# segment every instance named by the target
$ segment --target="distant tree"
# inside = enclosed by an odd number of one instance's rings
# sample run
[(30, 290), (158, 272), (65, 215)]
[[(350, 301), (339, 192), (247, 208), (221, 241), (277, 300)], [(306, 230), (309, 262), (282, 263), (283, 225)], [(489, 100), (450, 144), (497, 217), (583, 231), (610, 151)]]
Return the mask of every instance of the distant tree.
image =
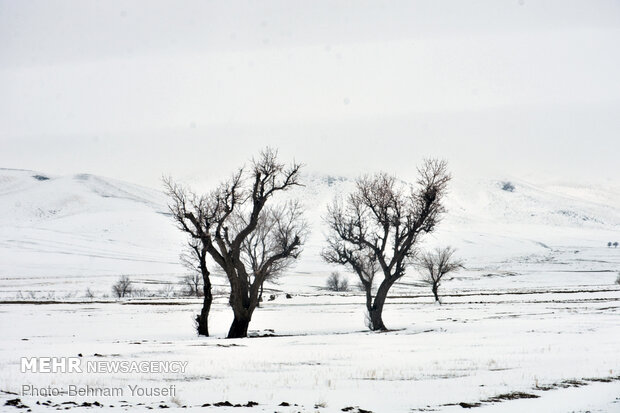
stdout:
[(94, 292), (89, 287), (86, 289), (85, 296), (86, 298), (93, 299), (95, 296)]
[(619, 272), (615, 282), (616, 282), (616, 284), (620, 285), (620, 272)]
[[(382, 311), (389, 291), (393, 284), (405, 275), (406, 270), (415, 257), (415, 248), (422, 235), (434, 230), (444, 210), (442, 203), (450, 177), (445, 161), (428, 160), (418, 169), (419, 177), (417, 187), (404, 184), (394, 177), (384, 173), (380, 173), (358, 179), (354, 190), (343, 202), (336, 199), (329, 208), (325, 219), (329, 228), (326, 247), (322, 252), (323, 259), (328, 262), (348, 266), (357, 274), (365, 290), (368, 315), (368, 325), (371, 330), (387, 330), (382, 318)], [(383, 278), (373, 298), (373, 281), (378, 271), (383, 273)]]
[(341, 292), (349, 290), (348, 282), (347, 278), (343, 277), (337, 272), (332, 272), (329, 276), (327, 280), (326, 286), (328, 290), (336, 292)]
[[(288, 167), (278, 162), (277, 151), (267, 148), (253, 161), (250, 169), (239, 168), (229, 179), (208, 195), (200, 196), (177, 185), (169, 179), (164, 181), (171, 200), (170, 210), (180, 229), (187, 233), (195, 246), (194, 250), (201, 261), (202, 274), (208, 274), (205, 258), (207, 253), (227, 276), (231, 288), (229, 302), (234, 312), (234, 319), (228, 333), (228, 338), (246, 337), (249, 323), (258, 303), (261, 286), (277, 269), (282, 268), (282, 262), (297, 259), (307, 234), (307, 226), (303, 220), (299, 206), (291, 201), (271, 208), (266, 206), (273, 196), (299, 185), (300, 164), (294, 163)], [(270, 233), (265, 239), (269, 244), (263, 249), (265, 256), (261, 255), (254, 268), (247, 265), (253, 258), (248, 257), (246, 247), (249, 236), (262, 227), (260, 222), (272, 222), (270, 226), (261, 229)], [(211, 303), (206, 301), (210, 293), (210, 285), (205, 277), (205, 304), (203, 310), (205, 323)]]
[(192, 273), (184, 276), (179, 283), (183, 289), (183, 293), (188, 296), (202, 297), (203, 293), (203, 289), (202, 287), (203, 283), (203, 279), (200, 273)]
[(119, 279), (116, 284), (114, 284), (112, 289), (114, 294), (119, 298), (122, 298), (128, 296), (132, 293), (133, 288), (132, 287), (132, 283), (126, 275), (122, 275)]
[(619, 244), (617, 241), (613, 243), (614, 248), (617, 248)]
[(445, 248), (438, 248), (433, 251), (421, 254), (418, 259), (417, 264), (421, 271), (423, 283), (430, 285), (436, 302), (440, 303), (438, 291), (445, 275), (456, 270), (463, 268), (463, 262), (454, 258), (453, 257), (455, 250), (449, 246)]
[(611, 241), (607, 243), (608, 248), (610, 248), (613, 244)]

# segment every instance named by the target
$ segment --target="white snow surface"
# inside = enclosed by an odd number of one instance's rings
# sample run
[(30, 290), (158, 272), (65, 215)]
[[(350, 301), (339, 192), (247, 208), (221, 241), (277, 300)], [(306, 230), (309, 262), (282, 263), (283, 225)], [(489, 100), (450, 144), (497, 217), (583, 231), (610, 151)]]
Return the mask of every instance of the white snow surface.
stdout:
[[(354, 185), (351, 179), (317, 174), (304, 175), (305, 186), (286, 196), (299, 197), (307, 207), (307, 218), (313, 229), (300, 262), (276, 283), (266, 287), (275, 298), (257, 309), (250, 326), (253, 335), (276, 336), (223, 340), (233, 316), (226, 302), (226, 280), (215, 274), (216, 297), (211, 316), (211, 338), (195, 337), (192, 320), (200, 308), (200, 299), (165, 297), (186, 272), (178, 258), (185, 240), (167, 213), (167, 199), (160, 191), (93, 175), (52, 176), (41, 172), (0, 169), (0, 391), (0, 411), (17, 411), (4, 403), (17, 397), (34, 411), (49, 411), (72, 406), (61, 402), (101, 402), (107, 411), (143, 410), (166, 405), (172, 410), (296, 412), (301, 411), (337, 412), (350, 406), (353, 412), (463, 411), (460, 403), (481, 404), (473, 411), (620, 412), (620, 287), (615, 282), (620, 266), (620, 248), (607, 248), (607, 242), (620, 241), (620, 194), (617, 184), (532, 183), (512, 178), (454, 179), (446, 204), (448, 211), (435, 234), (425, 237), (422, 248), (452, 244), (467, 266), (442, 285), (442, 305), (435, 305), (429, 292), (412, 270), (394, 287), (385, 309), (385, 320), (391, 332), (370, 334), (364, 326), (363, 295), (357, 290), (339, 294), (324, 291), (326, 275), (336, 269), (320, 261), (324, 227), (320, 218), (334, 196), (346, 194)], [(81, 353), (85, 360), (187, 360), (189, 369), (183, 374), (52, 374), (20, 372), (20, 358), (36, 356), (74, 356)], [(125, 387), (124, 397), (35, 397), (21, 394), (22, 384), (64, 386)], [(129, 276), (144, 296), (118, 301), (111, 298), (111, 286), (121, 274)], [(133, 397), (126, 388), (130, 384), (161, 387), (175, 383), (177, 397)], [(244, 404), (251, 400), (259, 404), (253, 408), (201, 407), (204, 403), (226, 402)], [(520, 392), (533, 398), (493, 398)], [(501, 189), (505, 180), (515, 185), (513, 193)], [(356, 284), (353, 274), (346, 274), (352, 286)], [(85, 298), (87, 287), (96, 297)]]

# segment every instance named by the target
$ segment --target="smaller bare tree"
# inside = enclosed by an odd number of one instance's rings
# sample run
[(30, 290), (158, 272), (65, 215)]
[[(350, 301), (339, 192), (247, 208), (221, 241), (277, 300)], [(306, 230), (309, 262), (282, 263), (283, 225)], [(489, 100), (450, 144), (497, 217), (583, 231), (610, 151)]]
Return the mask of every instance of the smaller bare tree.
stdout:
[(112, 289), (114, 294), (119, 298), (122, 298), (130, 295), (133, 289), (131, 280), (125, 275), (122, 275), (119, 279), (116, 284), (114, 284)]
[[(279, 277), (292, 266), (302, 250), (300, 246), (296, 253), (275, 261), (266, 269), (266, 261), (272, 256), (276, 255), (282, 248), (282, 241), (287, 239), (294, 233), (306, 238), (309, 231), (307, 222), (303, 218), (303, 208), (299, 201), (289, 201), (272, 206), (265, 206), (258, 217), (256, 228), (241, 244), (241, 253), (240, 258), (247, 269), (251, 270), (253, 277), (260, 276), (261, 271), (265, 272), (260, 285), (258, 303), (262, 302), (265, 281), (277, 283)], [(233, 221), (232, 225), (237, 232), (249, 224), (244, 216), (239, 216), (237, 221)]]
[(183, 289), (183, 293), (188, 296), (202, 297), (203, 293), (203, 276), (199, 273), (195, 272), (195, 273), (185, 275), (179, 283)]
[(455, 250), (449, 246), (444, 248), (437, 248), (433, 251), (421, 254), (418, 260), (417, 264), (422, 273), (422, 281), (431, 286), (434, 297), (437, 303), (440, 303), (438, 292), (440, 286), (445, 275), (455, 271), (464, 267), (463, 261), (453, 258)]
[(615, 283), (619, 285), (620, 285), (620, 273), (619, 271), (615, 282)]
[(340, 273), (336, 272), (332, 272), (327, 280), (326, 286), (328, 290), (336, 292), (343, 292), (349, 290), (348, 281), (346, 277), (341, 277)]

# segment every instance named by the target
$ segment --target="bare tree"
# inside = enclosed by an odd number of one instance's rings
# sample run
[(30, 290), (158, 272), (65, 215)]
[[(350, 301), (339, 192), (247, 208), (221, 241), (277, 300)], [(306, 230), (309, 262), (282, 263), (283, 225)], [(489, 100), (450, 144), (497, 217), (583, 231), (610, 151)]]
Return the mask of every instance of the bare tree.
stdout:
[[(189, 269), (198, 273), (202, 277), (203, 299), (203, 305), (200, 313), (195, 317), (198, 335), (209, 336), (208, 319), (213, 299), (210, 275), (207, 265), (207, 245), (201, 237), (201, 226), (205, 219), (205, 214), (210, 213), (205, 210), (206, 197), (199, 197), (189, 190), (173, 182), (171, 178), (164, 178), (164, 184), (167, 194), (171, 200), (169, 208), (180, 229), (188, 234), (187, 252), (181, 254), (181, 262)], [(197, 226), (193, 224), (189, 217), (195, 222)]]
[(427, 284), (430, 285), (435, 299), (438, 304), (440, 302), (438, 292), (438, 291), (444, 276), (449, 273), (457, 270), (463, 268), (463, 262), (453, 257), (455, 250), (449, 246), (444, 248), (437, 248), (433, 251), (424, 253), (420, 256), (417, 263), (422, 273), (422, 281)]
[[(280, 271), (298, 257), (307, 233), (307, 227), (301, 216), (301, 209), (295, 202), (286, 202), (272, 208), (265, 205), (275, 195), (299, 185), (299, 175), (301, 164), (294, 163), (287, 167), (277, 161), (277, 151), (268, 148), (260, 153), (247, 171), (243, 168), (238, 169), (229, 180), (207, 195), (198, 196), (174, 183), (169, 179), (164, 181), (172, 200), (171, 211), (180, 229), (189, 234), (196, 256), (200, 261), (202, 275), (209, 274), (205, 259), (207, 253), (227, 276), (231, 289), (229, 301), (234, 313), (234, 319), (228, 334), (229, 338), (246, 337), (249, 323), (258, 303), (260, 288), (269, 276)], [(210, 305), (210, 283), (207, 275), (205, 279), (205, 304), (202, 309), (206, 319)], [(258, 250), (252, 247), (251, 235), (257, 231), (267, 233), (263, 236), (258, 236)], [(248, 246), (257, 252), (253, 258), (248, 252)]]
[[(326, 262), (348, 266), (358, 275), (366, 293), (366, 305), (368, 313), (368, 321), (370, 330), (387, 330), (381, 316), (387, 295), (393, 284), (403, 276), (415, 257), (415, 247), (421, 235), (434, 230), (444, 210), (442, 202), (450, 178), (445, 161), (427, 160), (419, 170), (419, 178), (416, 187), (399, 182), (395, 177), (382, 173), (357, 179), (355, 190), (342, 202), (337, 199), (329, 208), (325, 219), (329, 227), (327, 246), (321, 253)], [(373, 298), (373, 281), (378, 271), (383, 274), (383, 278)]]
[(114, 294), (119, 298), (122, 298), (130, 295), (133, 289), (131, 280), (125, 275), (122, 275), (119, 279), (116, 284), (114, 284), (112, 289)]
[[(245, 266), (255, 276), (263, 271), (267, 260), (282, 250), (281, 240), (290, 238), (291, 234), (296, 232), (304, 238), (307, 234), (307, 225), (303, 217), (303, 209), (298, 201), (289, 201), (274, 207), (267, 206), (260, 212), (256, 228), (241, 244), (242, 252), (240, 256)], [(301, 251), (301, 245), (297, 252), (273, 262), (267, 273), (262, 278), (259, 291), (258, 304), (262, 301), (264, 286), (265, 281), (275, 281), (282, 275), (284, 271), (292, 266)], [(241, 216), (234, 223), (238, 233), (243, 227), (248, 225), (247, 217)]]
[(183, 288), (185, 294), (189, 296), (202, 297), (204, 293), (204, 274), (202, 273), (201, 264), (199, 242), (197, 244), (196, 240), (190, 239), (187, 251), (181, 254), (180, 257), (181, 263), (191, 272), (183, 277), (182, 278), (179, 283)]
[(328, 290), (336, 292), (341, 292), (349, 290), (348, 281), (345, 277), (341, 277), (340, 273), (336, 272), (332, 272), (327, 280), (326, 286)]
[(203, 280), (201, 274), (197, 273), (192, 273), (184, 276), (179, 283), (183, 289), (182, 293), (188, 296), (201, 297), (203, 294), (203, 288), (202, 290)]

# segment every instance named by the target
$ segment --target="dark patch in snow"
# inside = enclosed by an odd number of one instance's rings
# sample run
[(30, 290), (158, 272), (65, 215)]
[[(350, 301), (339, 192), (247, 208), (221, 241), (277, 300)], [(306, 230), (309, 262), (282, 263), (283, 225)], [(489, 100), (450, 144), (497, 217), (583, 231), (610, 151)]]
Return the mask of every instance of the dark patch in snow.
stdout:
[(19, 398), (15, 398), (17, 399), (12, 399), (8, 400), (5, 402), (5, 406), (11, 406), (15, 407), (19, 409), (26, 408), (28, 408), (28, 406), (24, 405)]
[(501, 189), (504, 191), (511, 192), (511, 193), (515, 191), (515, 185), (508, 181), (505, 181), (501, 183)]
[(483, 400), (483, 402), (492, 402), (490, 403), (500, 402), (508, 400), (526, 399), (530, 399), (539, 398), (540, 396), (533, 394), (521, 392), (510, 392), (512, 393), (507, 393), (496, 396)]
[(331, 187), (335, 184), (339, 182), (343, 182), (347, 180), (347, 179), (341, 176), (333, 176), (329, 175), (324, 178), (328, 186)]
[(574, 211), (568, 210), (559, 210), (554, 212), (557, 214), (565, 216), (576, 220), (580, 220), (586, 222), (592, 222), (600, 224), (601, 224), (605, 223), (599, 219), (584, 214), (580, 214)]
[(481, 403), (471, 403), (461, 402), (457, 404), (463, 408), (472, 408), (481, 406)]

